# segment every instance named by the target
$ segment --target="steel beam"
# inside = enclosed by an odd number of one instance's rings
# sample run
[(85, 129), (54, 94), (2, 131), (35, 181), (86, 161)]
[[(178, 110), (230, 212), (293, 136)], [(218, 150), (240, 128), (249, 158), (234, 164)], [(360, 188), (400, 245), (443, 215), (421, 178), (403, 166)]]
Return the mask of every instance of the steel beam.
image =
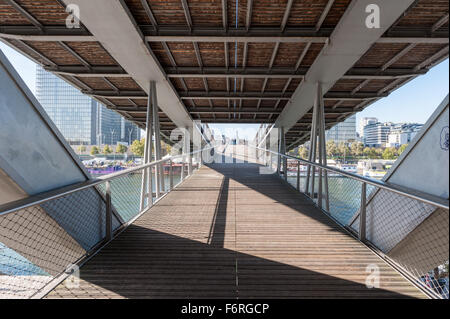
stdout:
[(150, 7), (147, 1), (148, 0), (142, 0), (140, 1), (151, 23), (155, 30), (159, 29), (158, 28), (158, 24), (154, 15), (151, 8)]
[(197, 60), (198, 63), (200, 68), (203, 68), (203, 64), (201, 54), (199, 49), (198, 44), (197, 42), (193, 42), (193, 45), (195, 53)]
[(338, 23), (330, 37), (330, 45), (325, 46), (321, 53), (316, 59), (307, 72), (305, 79), (297, 88), (292, 96), (291, 101), (283, 110), (282, 114), (278, 117), (275, 123), (275, 127), (282, 127), (289, 129), (310, 110), (314, 102), (316, 93), (316, 82), (322, 83), (322, 90), (325, 95), (342, 76), (346, 74), (353, 66), (382, 36), (404, 11), (409, 7), (413, 0), (383, 2), (382, 5), (384, 14), (380, 15), (380, 23), (381, 27), (377, 29), (370, 29), (366, 27), (362, 18), (366, 7), (370, 4), (374, 4), (373, 0), (356, 0), (351, 2), (343, 16)]
[[(255, 100), (264, 98), (267, 99), (280, 99), (289, 100), (291, 97), (278, 93), (267, 92), (263, 93), (246, 92), (234, 93), (228, 93), (224, 91), (191, 91), (187, 93), (180, 93), (180, 97), (183, 99), (239, 99), (243, 98), (250, 99), (255, 99)], [(373, 99), (388, 96), (384, 94), (370, 93), (359, 93), (349, 94), (345, 92), (330, 92), (326, 94), (325, 99), (332, 100), (356, 100)]]
[(449, 46), (447, 44), (447, 46), (443, 48), (424, 61), (417, 65), (414, 69), (415, 71), (420, 70), (425, 67), (429, 66), (433, 61), (441, 57), (448, 57), (449, 50)]
[(69, 46), (65, 43), (61, 41), (59, 41), (58, 44), (62, 47), (78, 60), (83, 64), (86, 68), (91, 69), (91, 65), (82, 57), (75, 51)]
[[(149, 81), (155, 81), (158, 91), (159, 108), (179, 127), (188, 127), (192, 126), (192, 120), (184, 105), (177, 95), (169, 81), (167, 81), (165, 73), (147, 43), (143, 40), (142, 35), (136, 24), (125, 7), (123, 1), (99, 0), (94, 1), (76, 0), (63, 0), (67, 4), (77, 4), (80, 8), (80, 13), (81, 21), (98, 41), (107, 51), (148, 95), (148, 85)], [(123, 96), (110, 97), (108, 93), (102, 97), (111, 98), (119, 98), (127, 95), (120, 92)], [(142, 98), (143, 94), (140, 92), (135, 97)], [(129, 94), (126, 98), (135, 98), (133, 94)], [(98, 93), (86, 92), (94, 95)], [(100, 6), (103, 10), (97, 10)]]
[(183, 9), (187, 24), (190, 30), (191, 29), (192, 29), (193, 24), (188, 4), (186, 0), (181, 0), (182, 5)]
[(177, 65), (175, 60), (166, 42), (162, 42), (163, 47), (173, 67), (177, 68)]
[[(73, 42), (95, 42), (97, 41), (94, 36), (86, 35), (80, 35), (79, 32), (70, 32), (66, 27), (64, 31), (67, 34), (57, 34), (53, 35), (45, 34), (34, 34), (31, 32), (27, 34), (20, 34), (8, 33), (0, 32), (0, 38), (14, 40), (30, 41), (49, 42), (68, 41)], [(0, 27), (0, 30), (4, 29), (4, 27)]]
[(392, 57), (389, 61), (384, 64), (381, 68), (382, 71), (386, 70), (388, 67), (396, 62), (402, 57), (414, 48), (417, 44), (415, 43), (411, 44), (410, 44), (403, 49)]
[(223, 29), (226, 31), (228, 28), (228, 21), (227, 4), (227, 0), (222, 0), (222, 17)]
[(435, 32), (438, 29), (443, 25), (449, 21), (449, 12), (432, 25), (431, 32)]
[(423, 36), (425, 37), (383, 37), (376, 41), (376, 43), (404, 43), (429, 44), (444, 44), (449, 43), (449, 38), (447, 37), (429, 37)]
[(40, 22), (31, 14), (24, 8), (18, 3), (14, 0), (4, 0), (6, 3), (12, 6), (32, 24), (41, 31), (43, 32), (45, 30), (44, 27), (41, 22)]
[[(21, 45), (25, 47), (30, 51), (36, 55), (41, 59), (48, 65), (54, 67), (58, 66), (57, 65), (57, 64), (48, 58), (40, 52), (30, 45), (24, 42), (25, 41), (18, 40), (18, 41)], [(38, 64), (43, 64), (41, 63), (40, 63)]]
[[(231, 69), (226, 67), (205, 67), (201, 68), (195, 67), (166, 67), (165, 69), (168, 77), (176, 78), (185, 77), (250, 77), (258, 78), (273, 77), (297, 77), (301, 77), (305, 76), (309, 69), (305, 67), (300, 67), (298, 62), (296, 68), (274, 67), (272, 69), (265, 67), (248, 67), (235, 69)], [(367, 78), (378, 79), (390, 79), (400, 77), (407, 77), (425, 74), (428, 70), (423, 70), (399, 68), (390, 68), (380, 72), (380, 68), (357, 68), (350, 68), (341, 78), (350, 79), (363, 79)], [(301, 59), (297, 60), (301, 63)]]
[(246, 30), (248, 31), (250, 28), (252, 15), (253, 1), (254, 0), (247, 0), (247, 4), (246, 21)]
[(323, 22), (328, 14), (334, 2), (334, 0), (328, 0), (328, 1), (317, 23), (316, 24), (315, 29), (316, 31), (320, 30), (321, 26), (322, 26)]
[[(236, 110), (235, 111), (231, 109), (220, 107), (222, 108), (216, 108), (212, 109), (208, 108), (201, 108), (197, 107), (197, 108), (189, 110), (190, 113), (195, 114), (227, 114), (231, 113), (248, 114), (278, 114), (282, 111), (276, 111), (272, 109), (268, 109), (266, 108), (257, 110), (256, 108), (252, 108), (246, 107)], [(146, 114), (146, 109), (141, 107), (110, 107), (110, 109), (121, 112), (125, 112), (141, 114)], [(343, 114), (341, 112), (336, 114)]]
[(253, 109), (243, 108), (235, 110), (219, 108), (215, 108), (212, 110), (200, 110), (196, 109), (194, 110), (190, 110), (190, 113), (197, 114), (227, 114), (231, 113), (242, 114), (253, 114), (251, 115), (258, 114), (279, 114), (282, 112), (271, 109), (258, 109), (260, 110)]
[(276, 42), (272, 52), (272, 54), (269, 64), (269, 70), (273, 69), (272, 68), (277, 55), (280, 43), (281, 42)]
[(277, 42), (294, 43), (310, 42), (317, 43), (328, 43), (328, 37), (312, 36), (262, 36), (226, 36), (210, 35), (206, 36), (186, 35), (169, 35), (165, 36), (161, 35), (153, 36), (149, 36), (145, 36), (145, 40), (149, 42), (223, 42), (238, 42), (243, 43), (247, 42), (266, 43), (275, 43)]
[(281, 28), (280, 26), (281, 31), (284, 31), (286, 27), (287, 22), (290, 15), (291, 10), (293, 2), (293, 0), (288, 0), (283, 17), (281, 24)]
[[(146, 39), (150, 41), (161, 42), (169, 41), (184, 42), (220, 42), (293, 42), (299, 43), (304, 42), (323, 43), (328, 41), (329, 37), (334, 29), (328, 28), (327, 29), (321, 28), (320, 32), (313, 29), (292, 28), (290, 29), (286, 28), (284, 32), (280, 32), (278, 28), (273, 29), (265, 27), (253, 27), (248, 30), (246, 28), (223, 30), (225, 29), (211, 29), (197, 28), (193, 29), (172, 27), (157, 26), (157, 31), (153, 30), (148, 30)], [(69, 29), (65, 27), (57, 26), (45, 26), (45, 31), (41, 31), (34, 26), (0, 26), (0, 37), (28, 41), (59, 41), (82, 42), (93, 42), (97, 39), (85, 30), (77, 29)], [(424, 30), (420, 31), (414, 31), (401, 32), (394, 36), (392, 32), (387, 36), (382, 37), (375, 42), (379, 43), (425, 43), (444, 44), (449, 43), (448, 32), (434, 32), (431, 36), (429, 30)], [(140, 26), (143, 29), (148, 26)]]

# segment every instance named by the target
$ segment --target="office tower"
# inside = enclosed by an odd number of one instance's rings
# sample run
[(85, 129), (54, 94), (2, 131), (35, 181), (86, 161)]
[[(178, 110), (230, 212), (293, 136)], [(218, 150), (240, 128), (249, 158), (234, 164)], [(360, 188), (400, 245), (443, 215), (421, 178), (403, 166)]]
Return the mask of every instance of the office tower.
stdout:
[(344, 143), (352, 142), (356, 140), (356, 115), (354, 115), (341, 122), (336, 125), (330, 129), (326, 131), (325, 135), (327, 141), (332, 140), (337, 144), (341, 142), (346, 142)]
[(388, 141), (388, 137), (394, 124), (389, 122), (383, 123), (378, 122), (374, 123), (370, 122), (369, 124), (365, 125), (363, 130), (364, 134), (364, 142), (365, 146), (374, 147), (380, 147), (385, 146)]
[(369, 124), (377, 123), (378, 121), (378, 119), (374, 117), (365, 117), (361, 118), (358, 124), (358, 133), (361, 139), (362, 138), (364, 137), (364, 127)]
[(140, 129), (132, 123), (126, 120), (116, 112), (108, 109), (100, 103), (76, 89), (65, 81), (37, 66), (36, 93), (37, 98), (49, 116), (61, 132), (70, 145), (96, 145), (107, 144), (114, 145), (120, 142), (128, 144), (134, 140), (140, 138)]

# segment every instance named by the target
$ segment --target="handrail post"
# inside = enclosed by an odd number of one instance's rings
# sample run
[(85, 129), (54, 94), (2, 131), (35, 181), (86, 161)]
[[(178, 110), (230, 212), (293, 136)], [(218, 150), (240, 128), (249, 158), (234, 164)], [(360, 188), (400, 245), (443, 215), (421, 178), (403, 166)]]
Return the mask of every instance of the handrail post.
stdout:
[(169, 169), (169, 190), (170, 192), (173, 188), (173, 169), (172, 160), (169, 160), (169, 166), (170, 164)]
[(361, 198), (360, 217), (359, 234), (359, 238), (362, 242), (366, 240), (366, 191), (367, 185), (364, 181), (362, 184), (361, 193)]
[(318, 171), (319, 178), (318, 183), (318, 196), (317, 201), (319, 208), (322, 208), (322, 196), (323, 198), (322, 190), (323, 186), (322, 188), (322, 168), (319, 168)]
[(183, 156), (181, 158), (181, 181), (183, 181), (185, 177), (184, 174), (185, 176), (184, 167), (184, 153)]
[(301, 162), (297, 161), (297, 180), (296, 187), (299, 192), (300, 190), (300, 163)]
[(190, 153), (188, 156), (188, 175), (189, 177), (192, 173), (192, 157)]
[[(148, 185), (147, 202), (149, 208), (153, 206), (153, 174), (152, 172), (153, 166), (149, 166), (146, 172), (147, 176)], [(155, 172), (155, 177), (156, 175), (156, 170)], [(156, 180), (155, 180), (156, 182), (158, 181)]]
[(110, 181), (106, 181), (105, 185), (106, 191), (106, 197), (105, 195), (106, 203), (106, 208), (105, 229), (105, 236), (107, 241), (110, 241), (112, 238), (112, 211), (111, 190), (111, 185)]

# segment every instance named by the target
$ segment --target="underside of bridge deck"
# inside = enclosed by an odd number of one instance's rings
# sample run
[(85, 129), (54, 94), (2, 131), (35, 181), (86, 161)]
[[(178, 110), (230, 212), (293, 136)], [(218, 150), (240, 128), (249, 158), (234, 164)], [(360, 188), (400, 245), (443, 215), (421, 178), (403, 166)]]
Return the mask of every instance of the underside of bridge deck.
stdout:
[[(213, 164), (203, 167), (139, 218), (121, 234), (84, 265), (80, 270), (81, 282), (79, 288), (67, 288), (63, 283), (50, 293), (46, 298), (248, 298), (252, 297), (289, 298), (383, 298), (426, 297), (419, 290), (360, 242), (355, 239), (322, 212), (305, 196), (295, 191), (275, 175), (259, 175), (259, 164), (247, 163)], [(376, 265), (380, 271), (380, 288), (366, 288), (367, 265)]]
[[(161, 132), (167, 136), (174, 127), (185, 127), (194, 120), (210, 123), (274, 123), (286, 129), (286, 145), (294, 146), (307, 141), (310, 131), (315, 81), (325, 81), (324, 90), (326, 128), (331, 127), (383, 97), (448, 57), (448, 0), (369, 1), (363, 0), (241, 0), (188, 0), (166, 1), (142, 0), (100, 0), (94, 1), (72, 0), (1, 0), (0, 5), (0, 39), (128, 119), (144, 128), (149, 79), (158, 82)], [(372, 3), (379, 4), (381, 12), (381, 26), (379, 30), (366, 28), (363, 23), (367, 14), (364, 7)], [(66, 28), (66, 7), (68, 3), (80, 6), (81, 28)]]

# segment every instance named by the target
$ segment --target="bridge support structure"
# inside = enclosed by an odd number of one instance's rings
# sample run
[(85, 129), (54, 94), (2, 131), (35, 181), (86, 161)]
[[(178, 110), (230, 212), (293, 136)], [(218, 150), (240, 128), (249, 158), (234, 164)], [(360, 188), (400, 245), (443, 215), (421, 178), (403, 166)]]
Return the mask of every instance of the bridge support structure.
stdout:
[[(324, 105), (323, 98), (322, 83), (318, 82), (316, 84), (316, 95), (314, 103), (310, 140), (309, 155), (308, 160), (325, 166), (327, 165), (326, 152), (325, 129)], [(320, 208), (322, 208), (324, 199), (326, 205), (325, 209), (329, 211), (329, 203), (328, 180), (327, 171), (319, 168), (317, 173), (318, 181), (317, 201)], [(315, 193), (316, 168), (308, 165), (307, 172), (305, 192), (314, 198)]]
[[(150, 83), (150, 92), (147, 103), (146, 124), (146, 130), (144, 150), (144, 160), (143, 164), (147, 164), (151, 162), (152, 156), (152, 146), (151, 148), (152, 133), (153, 129), (152, 128), (152, 86)], [(152, 182), (152, 173), (151, 168), (145, 168), (142, 175), (141, 189), (141, 193), (140, 210), (142, 211), (145, 206), (145, 198), (147, 195), (148, 203), (148, 207), (152, 207), (152, 192), (151, 188)]]
[[(146, 119), (146, 134), (144, 150), (144, 164), (149, 164), (153, 159), (152, 143), (154, 143), (155, 157), (157, 161), (161, 159), (161, 150), (160, 127), (158, 112), (157, 93), (155, 81), (150, 81), (149, 86), (149, 91), (150, 93), (148, 97)], [(153, 203), (153, 192), (152, 188), (153, 182), (152, 168), (146, 168), (142, 174), (141, 191), (141, 199), (140, 204), (141, 212), (145, 207), (145, 199), (147, 196), (148, 207), (151, 207)], [(162, 163), (155, 166), (155, 189), (156, 197), (159, 198), (161, 193), (165, 191), (163, 168)]]
[[(161, 148), (160, 127), (158, 109), (156, 82), (151, 80), (151, 95), (153, 100), (152, 105), (153, 124), (154, 130), (154, 138), (155, 160), (157, 161), (161, 160)], [(155, 169), (155, 174), (156, 178), (155, 182), (156, 190), (156, 196), (159, 197), (161, 192), (165, 191), (163, 166), (161, 162)]]
[[(285, 137), (284, 127), (280, 127), (278, 130), (278, 153), (281, 154), (285, 154), (286, 152)], [(281, 177), (281, 170), (282, 162), (283, 160), (283, 166), (285, 180), (287, 177), (287, 171), (286, 169), (287, 159), (283, 157), (279, 154), (277, 157), (277, 172)]]

